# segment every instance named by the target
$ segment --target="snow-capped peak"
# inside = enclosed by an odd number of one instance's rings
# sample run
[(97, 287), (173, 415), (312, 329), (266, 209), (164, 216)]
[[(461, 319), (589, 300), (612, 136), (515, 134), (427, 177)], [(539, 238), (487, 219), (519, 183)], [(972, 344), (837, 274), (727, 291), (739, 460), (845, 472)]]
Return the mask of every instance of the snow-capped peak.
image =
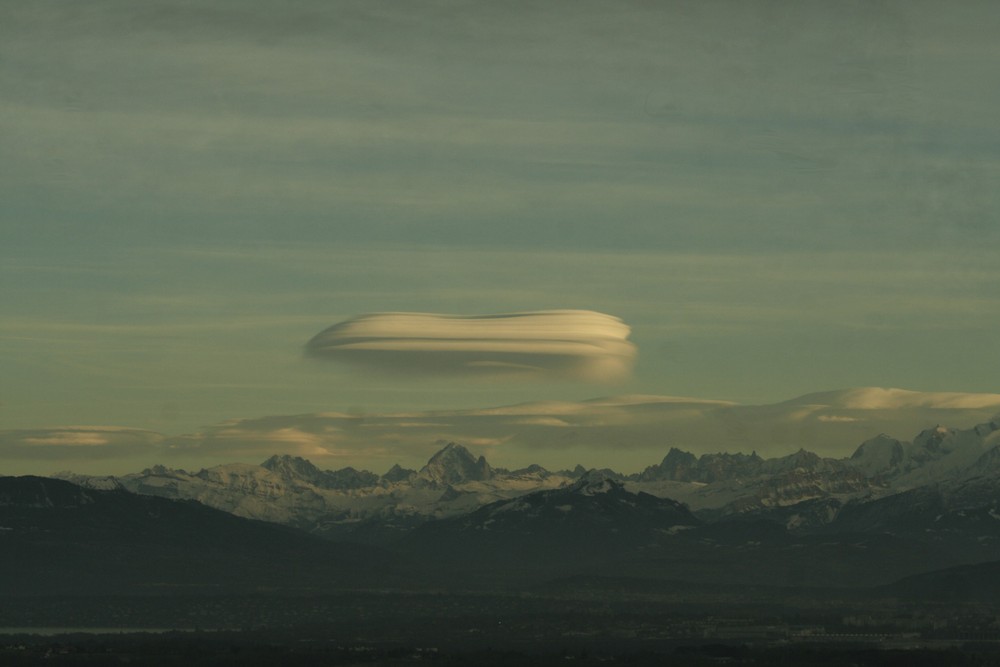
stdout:
[(450, 441), (446, 446), (433, 455), (426, 465), (420, 471), (420, 475), (430, 481), (442, 484), (453, 484), (471, 481), (490, 480), (494, 475), (493, 470), (482, 455), (477, 459), (463, 446)]
[(900, 465), (904, 458), (904, 446), (902, 442), (883, 433), (861, 444), (848, 461), (852, 465), (861, 470), (870, 477), (876, 474), (889, 471)]
[(572, 493), (588, 496), (611, 492), (624, 489), (622, 483), (610, 477), (606, 472), (599, 470), (590, 470), (578, 480), (571, 485), (567, 490)]
[(321, 471), (309, 461), (300, 457), (295, 457), (288, 455), (273, 455), (262, 463), (261, 467), (280, 474), (287, 477), (299, 478), (310, 481), (314, 479), (321, 474)]
[(374, 485), (380, 479), (374, 473), (349, 467), (334, 471), (318, 469), (313, 463), (305, 459), (288, 455), (274, 455), (262, 463), (261, 467), (279, 475), (288, 482), (305, 482), (322, 488), (335, 489), (351, 489)]

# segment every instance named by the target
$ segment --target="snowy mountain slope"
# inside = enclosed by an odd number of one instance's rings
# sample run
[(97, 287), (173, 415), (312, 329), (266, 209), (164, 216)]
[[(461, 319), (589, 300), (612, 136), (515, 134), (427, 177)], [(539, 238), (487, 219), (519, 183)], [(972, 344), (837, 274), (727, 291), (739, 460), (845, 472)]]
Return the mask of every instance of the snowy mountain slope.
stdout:
[(881, 434), (862, 443), (848, 460), (848, 464), (858, 469), (868, 477), (874, 477), (881, 474), (888, 474), (898, 469), (905, 457), (905, 447), (902, 442), (885, 434)]
[(348, 467), (335, 471), (320, 470), (310, 462), (302, 458), (285, 455), (274, 455), (262, 463), (261, 467), (276, 473), (286, 480), (299, 480), (308, 482), (320, 488), (341, 490), (363, 488), (374, 485), (380, 480), (376, 474), (366, 471), (361, 471)]
[(665, 530), (678, 526), (692, 526), (701, 523), (684, 505), (674, 500), (658, 498), (642, 492), (632, 493), (619, 482), (598, 473), (588, 475), (570, 485), (556, 489), (537, 491), (513, 499), (494, 502), (466, 515), (448, 520), (460, 532), (476, 531), (513, 532), (551, 536), (570, 530), (585, 528), (588, 532), (588, 539), (597, 539), (597, 535), (589, 531), (614, 532), (619, 540), (629, 529), (648, 530), (653, 526)]
[[(885, 531), (867, 534), (799, 531), (750, 512), (704, 523), (680, 503), (630, 491), (615, 480), (592, 474), (565, 488), (531, 493), (516, 499), (496, 502), (463, 516), (423, 524), (395, 545), (406, 560), (423, 564), (426, 569), (439, 572), (442, 586), (458, 577), (489, 585), (508, 586), (573, 575), (633, 577), (710, 583), (820, 586), (853, 586), (882, 584), (913, 573), (974, 561), (991, 552), (954, 549), (907, 535), (897, 536)], [(824, 526), (839, 507), (839, 501), (811, 501), (815, 515), (827, 514), (814, 522)], [(783, 507), (773, 511), (791, 511)]]
[(419, 477), (438, 485), (459, 484), (472, 481), (486, 481), (494, 478), (494, 472), (483, 456), (476, 459), (464, 446), (448, 443), (441, 450), (434, 454), (428, 462), (420, 471)]
[(119, 479), (113, 476), (99, 476), (83, 475), (67, 471), (62, 471), (52, 475), (53, 478), (64, 480), (85, 488), (96, 490), (118, 490), (124, 488)]
[(334, 471), (320, 471), (308, 461), (297, 457), (273, 456), (259, 466), (239, 463), (222, 465), (194, 472), (157, 466), (118, 478), (90, 478), (64, 473), (60, 476), (92, 488), (119, 487), (136, 493), (175, 499), (190, 499), (239, 516), (289, 525), (332, 536), (342, 536), (373, 522), (400, 529), (409, 529), (423, 521), (470, 512), (485, 504), (543, 488), (556, 488), (570, 481), (569, 477), (553, 474), (538, 468), (496, 475), (483, 457), (476, 458), (463, 446), (448, 442), (419, 472), (407, 471), (395, 465), (384, 477), (351, 468)]
[(965, 430), (950, 429), (940, 426), (922, 431), (904, 451), (904, 459), (897, 467), (898, 476), (894, 483), (897, 488), (912, 488), (944, 479), (959, 478), (979, 474), (981, 464), (991, 459), (991, 452), (1000, 446), (1000, 414), (990, 421)]
[[(446, 443), (418, 472), (395, 466), (382, 476), (352, 468), (322, 471), (303, 458), (273, 455), (261, 465), (229, 464), (192, 472), (156, 466), (121, 478), (60, 475), (91, 488), (124, 488), (141, 494), (192, 500), (241, 516), (290, 525), (335, 538), (386, 541), (424, 522), (472, 513), (488, 504), (536, 492), (571, 486), (587, 472), (581, 467), (554, 473), (535, 465), (513, 471), (492, 468), (486, 459), (455, 443)], [(802, 449), (786, 456), (766, 459), (754, 453), (692, 454), (672, 447), (661, 462), (631, 476), (604, 470), (604, 477), (624, 483), (624, 490), (682, 502), (707, 520), (743, 514), (757, 516), (773, 510), (775, 519), (790, 526), (810, 526), (835, 519), (842, 506), (868, 503), (905, 491), (935, 485), (946, 487), (948, 502), (967, 508), (991, 506), (1000, 474), (1000, 417), (967, 430), (938, 427), (924, 430), (908, 443), (881, 434), (862, 443), (849, 459), (828, 459)]]
[(465, 515), (425, 523), (401, 540), (397, 547), (410, 561), (435, 564), (445, 578), (455, 575), (483, 582), (533, 581), (569, 573), (605, 571), (608, 563), (642, 550), (677, 533), (699, 525), (700, 521), (681, 503), (627, 490), (620, 482), (593, 471), (572, 484), (556, 489), (535, 491), (513, 499), (494, 502)]
[(884, 489), (884, 482), (876, 475), (868, 475), (865, 470), (847, 460), (823, 458), (801, 449), (791, 455), (765, 460), (753, 454), (707, 454), (697, 458), (690, 454), (673, 449), (659, 466), (651, 466), (628, 482), (628, 489), (681, 500), (695, 510), (708, 511), (708, 515), (716, 516), (751, 511), (763, 508), (787, 506), (809, 500), (834, 497), (844, 499), (874, 493)]

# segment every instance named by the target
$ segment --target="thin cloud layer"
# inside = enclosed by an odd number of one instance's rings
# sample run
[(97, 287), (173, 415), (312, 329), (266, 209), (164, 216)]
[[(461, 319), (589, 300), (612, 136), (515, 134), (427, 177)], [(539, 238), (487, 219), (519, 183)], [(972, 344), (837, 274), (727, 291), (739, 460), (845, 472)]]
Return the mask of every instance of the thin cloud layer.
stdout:
[(814, 401), (834, 407), (858, 410), (883, 410), (924, 408), (946, 410), (980, 410), (985, 409), (1000, 410), (1000, 394), (956, 392), (920, 392), (894, 388), (864, 387), (854, 389), (810, 395), (800, 398), (799, 402)]
[(44, 460), (110, 458), (149, 454), (154, 452), (163, 440), (163, 436), (152, 431), (110, 426), (68, 426), (52, 428), (8, 430), (0, 431), (0, 460)]
[(551, 310), (545, 311), (478, 316), (460, 316), (423, 313), (380, 313), (363, 315), (338, 323), (319, 333), (306, 346), (306, 353), (312, 357), (339, 361), (391, 373), (416, 375), (437, 374), (483, 377), (511, 376), (521, 378), (582, 380), (592, 382), (617, 382), (629, 377), (636, 355), (636, 346), (627, 340), (631, 329), (618, 318), (598, 312), (582, 310)]
[(757, 453), (763, 456), (782, 456), (804, 447), (823, 456), (847, 457), (863, 442), (880, 433), (905, 440), (938, 423), (964, 429), (994, 418), (1000, 405), (1000, 395), (963, 393), (965, 407), (952, 407), (936, 393), (905, 392), (911, 401), (904, 407), (852, 407), (858, 395), (885, 393), (902, 395), (903, 390), (862, 388), (803, 396), (776, 404), (743, 405), (726, 401), (670, 396), (626, 395), (581, 401), (544, 401), (487, 408), (355, 414), (333, 412), (271, 416), (235, 420), (164, 441), (167, 462), (204, 465), (237, 461), (252, 463), (280, 452), (304, 457), (321, 466), (333, 468), (349, 465), (383, 471), (396, 462), (409, 467), (418, 466), (447, 441), (480, 448), (494, 465), (516, 468), (535, 462), (554, 470), (580, 463), (634, 472), (663, 456), (673, 446), (699, 454), (720, 451)]
[[(191, 469), (235, 462), (255, 464), (275, 454), (302, 456), (330, 470), (348, 465), (382, 472), (397, 462), (409, 467), (418, 466), (448, 441), (480, 448), (492, 464), (514, 469), (535, 462), (553, 470), (581, 463), (589, 467), (610, 467), (626, 472), (641, 470), (675, 446), (698, 454), (722, 451), (756, 451), (763, 456), (782, 456), (803, 447), (824, 456), (847, 457), (863, 442), (880, 433), (905, 440), (937, 424), (964, 429), (999, 417), (1000, 395), (910, 392), (898, 389), (860, 388), (811, 394), (775, 404), (743, 405), (725, 401), (666, 396), (628, 395), (581, 401), (545, 401), (487, 408), (358, 414), (334, 412), (268, 416), (232, 420), (184, 435), (166, 437), (153, 432), (127, 428), (70, 426), (59, 428), (0, 431), (0, 458), (5, 474), (45, 474), (65, 468), (97, 474), (132, 472), (156, 463)], [(886, 405), (858, 399), (867, 395), (895, 398)]]

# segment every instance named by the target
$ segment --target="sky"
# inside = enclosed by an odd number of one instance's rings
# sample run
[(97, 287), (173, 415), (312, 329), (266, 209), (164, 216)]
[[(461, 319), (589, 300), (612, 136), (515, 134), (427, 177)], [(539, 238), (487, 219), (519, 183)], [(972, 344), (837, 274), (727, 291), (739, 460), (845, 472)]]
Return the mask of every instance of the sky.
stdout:
[[(1000, 352), (1000, 129), (995, 120), (1000, 103), (1000, 7), (991, 2), (632, 2), (163, 1), (38, 2), (0, 2), (0, 470), (50, 472), (53, 466), (121, 471), (140, 443), (217, 431), (223, 423), (300, 414), (384, 415), (647, 393), (766, 406), (818, 391), (875, 386), (926, 392), (997, 393)], [(567, 309), (604, 313), (625, 322), (637, 352), (631, 376), (612, 384), (569, 378), (510, 382), (410, 373), (395, 377), (308, 356), (304, 345), (330, 326), (373, 312), (478, 315)], [(71, 426), (115, 427), (135, 440), (92, 436), (90, 448), (46, 435), (48, 454), (24, 453), (9, 434)], [(351, 449), (358, 462), (380, 466), (394, 457), (412, 463), (434, 443), (403, 444)], [(613, 465), (620, 453), (610, 445), (591, 460)], [(190, 457), (190, 464), (226, 460), (224, 451)]]

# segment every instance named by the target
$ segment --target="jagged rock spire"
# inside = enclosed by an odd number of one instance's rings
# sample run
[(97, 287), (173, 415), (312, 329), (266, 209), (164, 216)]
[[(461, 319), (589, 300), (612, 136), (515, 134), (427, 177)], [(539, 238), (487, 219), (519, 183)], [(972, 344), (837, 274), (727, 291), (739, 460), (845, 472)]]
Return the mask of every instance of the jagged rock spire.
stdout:
[(463, 446), (450, 441), (445, 447), (432, 456), (428, 462), (420, 471), (420, 476), (440, 484), (453, 484), (471, 481), (479, 481), (491, 479), (494, 475), (492, 467), (486, 462), (485, 457), (481, 456), (477, 459)]

